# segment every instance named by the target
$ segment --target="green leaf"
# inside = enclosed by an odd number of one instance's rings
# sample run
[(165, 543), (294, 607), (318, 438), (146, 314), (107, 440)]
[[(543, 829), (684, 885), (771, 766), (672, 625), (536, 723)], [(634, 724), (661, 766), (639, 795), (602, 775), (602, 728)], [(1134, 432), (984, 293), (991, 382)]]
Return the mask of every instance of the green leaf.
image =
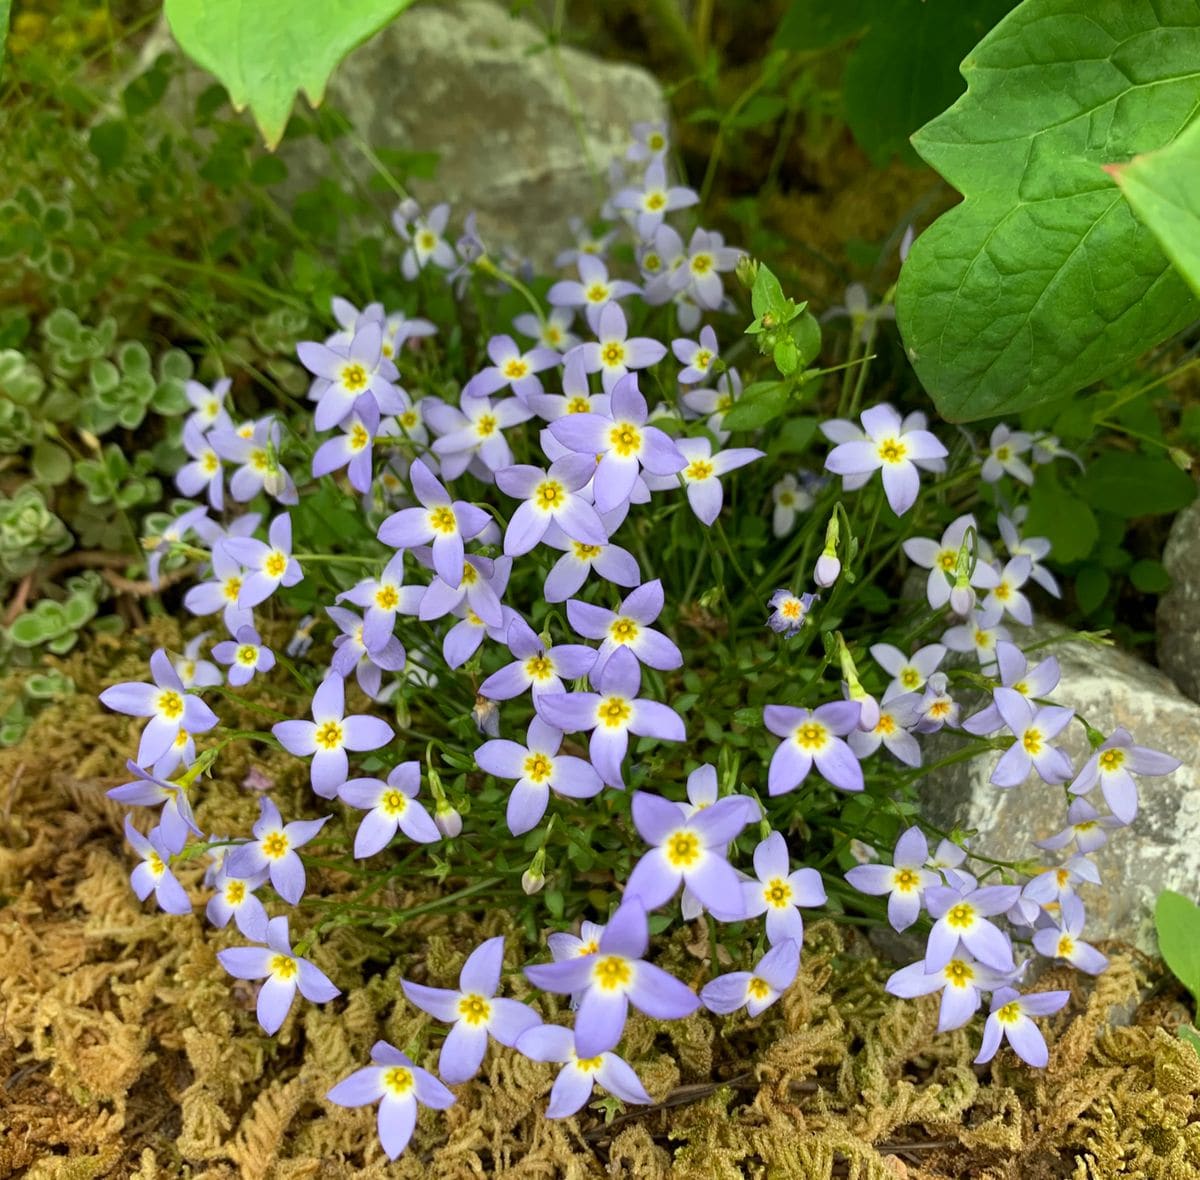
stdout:
[(764, 314), (771, 313), (779, 317), (787, 303), (781, 285), (775, 275), (764, 264), (759, 264), (751, 292), (752, 308), (756, 318), (761, 319)]
[(1078, 483), (1080, 493), (1092, 507), (1126, 519), (1143, 516), (1172, 513), (1188, 505), (1195, 498), (1196, 490), (1193, 480), (1168, 459), (1136, 453), (1108, 452), (1093, 461)]
[(72, 468), (72, 458), (62, 446), (42, 438), (35, 446), (32, 455), (32, 466), (35, 477), (39, 480), (52, 486), (65, 482), (70, 476)]
[(9, 25), (11, 6), (11, 0), (0, 0), (0, 78), (2, 78), (7, 34)]
[[(898, 324), (917, 374), (945, 418), (971, 420), (1012, 411), (1073, 393), (1138, 357), (1196, 317), (1200, 307), (1147, 228), (1139, 223), (1101, 165), (1163, 147), (1177, 136), (1200, 103), (1200, 5), (1193, 0), (1168, 6), (1113, 0), (1026, 0), (970, 53), (962, 66), (968, 93), (912, 138), (918, 153), (966, 198), (918, 238), (901, 272), (897, 298)], [(1171, 23), (1160, 25), (1155, 11), (1170, 11)]]
[(1200, 1000), (1200, 908), (1192, 901), (1176, 892), (1166, 890), (1158, 895), (1155, 910), (1155, 921), (1160, 951), (1169, 968), (1195, 999)]
[(102, 173), (107, 174), (115, 170), (123, 161), (128, 145), (128, 124), (123, 120), (112, 119), (103, 121), (93, 126), (89, 134), (89, 148), (100, 164)]
[(331, 72), (349, 51), (383, 27), (413, 0), (340, 0), (339, 4), (297, 3), (293, 0), (257, 0), (252, 5), (241, 0), (165, 0), (164, 10), (172, 32), (185, 53), (224, 82), (235, 110), (250, 108), (268, 146), (273, 149), (281, 139), (297, 92), (303, 90), (313, 107), (320, 105)]
[(1129, 572), (1129, 578), (1135, 588), (1143, 593), (1163, 594), (1171, 587), (1171, 577), (1160, 561), (1149, 559), (1143, 559), (1134, 563)]
[(1199, 1056), (1200, 1054), (1200, 1034), (1192, 1027), (1185, 1025), (1180, 1025), (1178, 1032), (1180, 1038), (1190, 1045)]
[(1111, 582), (1110, 576), (1106, 570), (1098, 565), (1084, 565), (1077, 575), (1075, 584), (1077, 605), (1082, 612), (1089, 615), (1095, 612), (1105, 601)]
[(1195, 293), (1200, 294), (1200, 147), (1200, 119), (1195, 119), (1178, 138), (1161, 149), (1138, 156), (1126, 165), (1110, 165), (1106, 170), (1119, 186), (1138, 217), (1152, 232), (1163, 249)]
[(845, 0), (841, 3), (831, 4), (826, 0), (792, 0), (776, 31), (775, 44), (777, 48), (805, 51), (825, 49), (861, 31), (869, 25), (880, 9), (879, 0)]
[(722, 422), (723, 428), (731, 431), (756, 429), (780, 416), (790, 400), (790, 391), (787, 383), (770, 381), (751, 384), (725, 414)]
[(775, 345), (773, 352), (773, 359), (777, 369), (783, 376), (787, 377), (795, 373), (800, 363), (799, 351), (795, 342), (789, 334), (780, 339)]
[(1099, 538), (1099, 527), (1094, 514), (1080, 496), (1062, 487), (1050, 469), (1042, 469), (1031, 493), (1029, 511), (1024, 527), (1028, 535), (1047, 537), (1051, 544), (1055, 562), (1069, 563), (1080, 560), (1090, 554)]

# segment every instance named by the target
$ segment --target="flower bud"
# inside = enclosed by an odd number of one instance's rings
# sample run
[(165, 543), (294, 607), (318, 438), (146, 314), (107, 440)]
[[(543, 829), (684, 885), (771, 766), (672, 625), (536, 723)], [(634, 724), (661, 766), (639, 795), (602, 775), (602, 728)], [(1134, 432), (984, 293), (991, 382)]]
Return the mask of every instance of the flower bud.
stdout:
[(477, 729), (483, 735), (492, 738), (498, 738), (500, 733), (499, 708), (496, 702), (485, 697), (477, 695), (473, 706), (472, 715)]
[(759, 263), (748, 255), (744, 254), (739, 257), (735, 270), (737, 281), (748, 291), (753, 288), (758, 272)]
[(521, 882), (523, 892), (529, 896), (535, 895), (543, 888), (546, 882), (545, 871), (545, 853), (544, 848), (537, 851), (530, 866), (522, 875)]
[(439, 831), (445, 838), (455, 838), (461, 834), (463, 826), (461, 814), (444, 798), (439, 800), (435, 809), (434, 822)]
[(814, 573), (814, 580), (819, 587), (826, 588), (832, 586), (839, 576), (841, 569), (841, 563), (837, 555), (826, 549), (820, 556), (817, 561)]
[(967, 583), (957, 581), (950, 593), (949, 604), (954, 613), (962, 617), (969, 615), (975, 604), (976, 597), (974, 589)]

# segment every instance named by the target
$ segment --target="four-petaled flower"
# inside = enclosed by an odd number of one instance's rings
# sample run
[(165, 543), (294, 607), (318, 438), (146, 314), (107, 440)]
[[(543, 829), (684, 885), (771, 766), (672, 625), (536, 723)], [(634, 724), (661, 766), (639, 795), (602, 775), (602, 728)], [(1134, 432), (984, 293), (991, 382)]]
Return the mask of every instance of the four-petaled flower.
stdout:
[(937, 873), (925, 867), (930, 856), (927, 841), (920, 828), (913, 826), (902, 833), (896, 844), (891, 865), (869, 864), (855, 866), (845, 873), (846, 880), (859, 891), (869, 895), (888, 895), (888, 920), (895, 930), (902, 932), (915, 922), (920, 913), (923, 895), (926, 889), (940, 886), (941, 879)]
[(275, 803), (265, 796), (260, 799), (260, 816), (252, 828), (254, 840), (231, 849), (225, 857), (225, 868), (230, 874), (244, 878), (253, 877), (265, 871), (269, 876), (273, 888), (289, 904), (296, 905), (302, 896), (306, 885), (306, 875), (303, 863), (295, 850), (315, 837), (331, 816), (325, 816), (316, 820), (297, 820), (285, 825)]
[(553, 347), (538, 347), (523, 353), (509, 335), (497, 335), (488, 340), (487, 351), (493, 365), (484, 368), (467, 382), (462, 391), (466, 397), (487, 396), (509, 386), (520, 401), (527, 404), (530, 396), (542, 393), (543, 387), (536, 374), (557, 365), (561, 360), (560, 352)]
[(998, 971), (1011, 971), (1013, 967), (1012, 945), (1008, 938), (989, 918), (1007, 911), (1020, 895), (1020, 887), (1013, 885), (976, 886), (968, 882), (968, 888), (962, 890), (940, 885), (928, 886), (925, 891), (925, 904), (935, 921), (928, 940), (925, 962), (927, 971), (936, 971), (946, 967), (961, 946), (986, 965)]
[(441, 839), (439, 831), (423, 805), (416, 799), (420, 784), (420, 763), (414, 760), (402, 763), (393, 768), (385, 782), (376, 778), (364, 777), (347, 781), (338, 788), (338, 797), (352, 806), (367, 811), (357, 830), (354, 845), (354, 857), (359, 858), (369, 857), (385, 848), (399, 830), (418, 843), (434, 843)]
[(992, 1059), (1004, 1039), (1008, 1041), (1015, 1053), (1028, 1064), (1038, 1068), (1045, 1067), (1048, 1062), (1048, 1051), (1043, 1036), (1030, 1017), (1051, 1015), (1061, 1010), (1070, 998), (1070, 991), (1044, 991), (1021, 996), (1014, 988), (1002, 987), (994, 991), (979, 1053), (974, 1061), (979, 1065)]
[(1170, 774), (1181, 765), (1180, 760), (1168, 754), (1134, 744), (1130, 732), (1119, 726), (1091, 756), (1070, 785), (1071, 793), (1079, 795), (1088, 793), (1098, 782), (1105, 801), (1115, 817), (1123, 824), (1131, 824), (1137, 813), (1138, 803), (1137, 788), (1131, 773), (1153, 777)]
[(496, 483), (507, 495), (522, 500), (510, 518), (504, 538), (504, 554), (515, 557), (529, 552), (542, 540), (551, 524), (556, 524), (565, 536), (586, 545), (603, 546), (608, 542), (608, 533), (597, 511), (581, 491), (593, 477), (596, 465), (590, 456), (572, 454), (553, 462), (548, 470), (530, 465), (515, 465), (496, 471)]
[(535, 1009), (521, 1002), (497, 996), (504, 953), (504, 936), (497, 936), (482, 943), (471, 952), (461, 969), (458, 989), (436, 988), (402, 980), (404, 995), (419, 1009), (452, 1026), (442, 1045), (439, 1060), (439, 1074), (449, 1084), (465, 1083), (478, 1072), (488, 1045), (489, 1035), (507, 1047), (513, 1047), (522, 1033), (541, 1022)]
[(388, 1159), (395, 1160), (408, 1145), (415, 1128), (419, 1104), (439, 1111), (448, 1109), (456, 1100), (452, 1092), (432, 1074), (416, 1065), (404, 1054), (385, 1041), (379, 1040), (371, 1048), (372, 1065), (359, 1069), (334, 1086), (325, 1097), (339, 1106), (356, 1107), (379, 1102), (377, 1121), (380, 1142)]
[(623, 1059), (608, 1050), (589, 1058), (579, 1056), (576, 1050), (575, 1035), (568, 1029), (561, 1026), (541, 1024), (523, 1032), (516, 1042), (516, 1050), (534, 1061), (558, 1063), (563, 1065), (552, 1087), (545, 1117), (564, 1118), (576, 1113), (588, 1099), (596, 1083), (623, 1101), (634, 1104), (649, 1104), (651, 1100), (634, 1071)]
[(768, 793), (772, 796), (792, 791), (804, 781), (814, 764), (827, 781), (843, 790), (860, 791), (864, 785), (861, 767), (851, 748), (842, 739), (857, 727), (862, 707), (853, 701), (834, 701), (814, 709), (772, 705), (764, 707), (764, 723), (770, 732), (784, 739), (773, 754), (768, 773)]
[(124, 827), (126, 839), (142, 859), (131, 874), (131, 885), (139, 901), (143, 901), (153, 892), (160, 908), (165, 912), (173, 914), (190, 914), (192, 907), (185, 891), (169, 867), (170, 853), (159, 828), (152, 829), (148, 835), (142, 835), (126, 816)]
[(740, 971), (724, 974), (712, 980), (701, 989), (700, 998), (705, 1007), (714, 1013), (729, 1014), (744, 1006), (749, 1017), (755, 1017), (778, 1000), (796, 978), (800, 963), (800, 944), (789, 938), (776, 944), (762, 956), (752, 971)]
[(596, 660), (596, 651), (586, 645), (564, 644), (546, 647), (542, 639), (520, 616), (513, 618), (508, 628), (507, 644), (515, 660), (491, 675), (479, 686), (479, 695), (494, 700), (509, 700), (529, 689), (535, 704), (544, 692), (565, 692), (564, 680), (574, 680), (589, 674)]
[(666, 490), (679, 485), (681, 479), (689, 502), (696, 517), (710, 527), (720, 514), (723, 504), (724, 492), (720, 477), (763, 457), (765, 453), (755, 448), (732, 448), (712, 454), (712, 445), (707, 438), (680, 439), (675, 445), (685, 458), (686, 466), (674, 476), (647, 475), (644, 480), (651, 491)]
[(683, 659), (678, 647), (664, 635), (650, 626), (662, 611), (665, 599), (661, 581), (656, 579), (637, 588), (625, 597), (618, 610), (614, 611), (575, 599), (567, 601), (567, 616), (572, 628), (583, 637), (602, 641), (590, 674), (593, 684), (597, 682), (612, 655), (619, 650), (627, 650), (642, 664), (658, 670), (672, 670), (681, 666)]
[(792, 939), (800, 947), (804, 934), (803, 920), (798, 907), (813, 907), (824, 904), (827, 898), (820, 872), (807, 866), (792, 871), (785, 837), (780, 832), (773, 832), (756, 846), (753, 856), (753, 865), (757, 879), (742, 882), (743, 900), (747, 917), (755, 917), (765, 913), (768, 943), (778, 946)]
[(666, 353), (666, 346), (650, 337), (629, 337), (627, 320), (619, 304), (611, 301), (601, 309), (596, 327), (598, 341), (581, 343), (577, 348), (582, 356), (585, 370), (590, 373), (600, 371), (604, 392), (612, 394), (618, 382), (632, 370), (650, 367), (662, 359)]
[(279, 586), (290, 587), (302, 580), (303, 575), (299, 562), (291, 555), (292, 533), (290, 515), (283, 513), (273, 519), (269, 527), (267, 543), (248, 537), (229, 538), (224, 543), (229, 555), (240, 563), (247, 571), (241, 582), (238, 605), (243, 608), (252, 608), (267, 599)]
[(260, 635), (252, 625), (239, 626), (234, 639), (220, 642), (213, 647), (212, 652), (215, 659), (224, 664), (229, 665), (228, 682), (231, 687), (242, 687), (250, 681), (256, 673), (266, 673), (275, 666), (276, 660), (274, 653), (262, 643)]
[(282, 1025), (298, 989), (304, 998), (316, 1003), (328, 1002), (341, 992), (320, 969), (306, 959), (295, 954), (288, 939), (288, 917), (280, 916), (268, 921), (265, 932), (265, 946), (230, 948), (217, 952), (217, 958), (228, 973), (236, 978), (251, 980), (264, 979), (257, 1001), (257, 1016), (260, 1025), (268, 1035), (274, 1035)]
[(1053, 784), (1064, 782), (1071, 777), (1073, 768), (1070, 759), (1062, 749), (1049, 744), (1070, 722), (1074, 716), (1073, 709), (1057, 706), (1046, 706), (1036, 709), (1025, 696), (1011, 688), (997, 687), (993, 694), (995, 705), (1005, 724), (1014, 734), (1015, 740), (1000, 758), (990, 778), (991, 784), (1004, 788), (1014, 787), (1024, 782), (1032, 767), (1045, 782)]
[(312, 702), (312, 721), (298, 719), (279, 722), (272, 727), (272, 733), (289, 752), (300, 757), (312, 756), (311, 781), (314, 791), (323, 798), (332, 798), (340, 785), (346, 781), (349, 767), (347, 751), (370, 751), (386, 745), (394, 736), (393, 728), (381, 719), (368, 714), (345, 716), (345, 683), (340, 674), (330, 672), (315, 691)]

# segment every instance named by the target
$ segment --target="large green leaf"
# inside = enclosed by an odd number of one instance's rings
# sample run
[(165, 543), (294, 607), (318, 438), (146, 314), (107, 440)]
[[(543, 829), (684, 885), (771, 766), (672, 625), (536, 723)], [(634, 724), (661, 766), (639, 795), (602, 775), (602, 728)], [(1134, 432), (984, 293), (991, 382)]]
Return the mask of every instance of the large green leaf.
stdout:
[(1102, 166), (1160, 148), (1174, 139), (1200, 106), (1200, 0), (1025, 0), (976, 47), (961, 66), (969, 88), (959, 102), (912, 137), (916, 150), (966, 198), (919, 237), (901, 272), (897, 301), (898, 324), (918, 375), (944, 417), (959, 420), (979, 419), (1071, 394), (1132, 360), (1198, 316), (1200, 307), (1147, 228), (1139, 222)]
[(1200, 295), (1200, 118), (1196, 118), (1175, 141), (1161, 149), (1136, 157), (1128, 165), (1112, 165), (1105, 169), (1118, 184), (1138, 217), (1153, 233), (1168, 256), (1196, 293)]
[(1167, 890), (1159, 894), (1156, 902), (1155, 921), (1160, 951), (1169, 968), (1196, 999), (1200, 1002), (1200, 908), (1191, 900), (1175, 892)]
[(282, 136), (297, 92), (303, 90), (314, 107), (322, 101), (326, 84), (334, 68), (350, 50), (384, 26), (413, 0), (338, 0), (337, 4), (312, 0), (165, 0), (164, 11), (181, 49), (225, 84), (235, 109), (249, 107), (269, 147), (274, 148)]

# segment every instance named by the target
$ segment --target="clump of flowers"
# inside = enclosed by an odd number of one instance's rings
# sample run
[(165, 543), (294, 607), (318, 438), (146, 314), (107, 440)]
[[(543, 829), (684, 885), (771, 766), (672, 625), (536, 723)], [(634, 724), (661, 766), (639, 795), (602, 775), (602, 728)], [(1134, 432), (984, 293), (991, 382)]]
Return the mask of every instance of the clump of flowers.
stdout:
[[(457, 980), (404, 978), (404, 1002), (429, 1015), (431, 1046), (375, 1044), (371, 1059), (328, 1093), (338, 1105), (376, 1104), (382, 1148), (393, 1158), (410, 1142), (419, 1105), (445, 1110), (493, 1051), (559, 1065), (547, 1116), (577, 1112), (598, 1086), (620, 1102), (649, 1102), (633, 1064), (618, 1054), (631, 1009), (666, 1022), (698, 1010), (755, 1017), (789, 989), (801, 968), (805, 910), (863, 914), (927, 936), (925, 955), (891, 977), (896, 996), (940, 995), (942, 1029), (967, 1024), (990, 996), (979, 1060), (1006, 1043), (1032, 1066), (1045, 1064), (1048, 1049), (1035, 1021), (1064, 1005), (1065, 993), (1029, 990), (1039, 959), (1102, 971), (1105, 958), (1085, 940), (1084, 886), (1099, 879), (1088, 855), (1136, 817), (1138, 776), (1168, 774), (1178, 763), (1120, 730), (1105, 736), (1048, 695), (1058, 691), (1058, 664), (1021, 644), (1038, 593), (1057, 593), (1042, 538), (1020, 536), (1011, 502), (1054, 453), (1030, 434), (997, 427), (982, 450), (949, 446), (924, 417), (883, 403), (862, 407), (868, 357), (836, 391), (816, 368), (821, 328), (770, 272), (694, 223), (686, 238), (666, 218), (692, 217), (698, 194), (670, 181), (665, 129), (639, 127), (602, 227), (580, 222), (553, 284), (501, 266), (470, 225), (456, 248), (448, 239), (449, 208), (397, 210), (397, 268), (409, 285), (404, 309), (334, 300), (329, 338), (298, 345), (311, 380), (312, 417), (238, 416), (243, 390), (195, 387), (180, 489), (204, 499), (147, 546), (200, 564), (183, 608), (228, 633), (210, 651), (154, 652), (147, 681), (106, 688), (108, 707), (145, 720), (128, 782), (110, 793), (153, 821), (147, 833), (128, 823), (135, 893), (178, 915), (197, 905), (175, 873), (194, 856), (208, 857), (206, 916), (231, 942), (218, 956), (232, 977), (259, 981), (258, 1022), (273, 1036), (297, 1003), (336, 1003), (340, 988), (309, 957), (333, 926), (395, 927), (397, 914), (329, 892), (315, 847), (349, 847), (365, 899), (426, 857), (449, 905), (525, 910), (547, 950), (492, 936), (469, 952)], [(1064, 828), (1039, 844), (1059, 861), (1011, 866), (973, 857), (964, 839), (908, 820), (933, 733), (981, 762), (997, 789), (1064, 792)], [(204, 834), (205, 776), (222, 774), (221, 752), (238, 742), (269, 743), (295, 757), (294, 774), (312, 787), (311, 812), (287, 817), (267, 794), (251, 832)], [(662, 932), (679, 922), (703, 921), (735, 969), (681, 978), (653, 962)], [(445, 282), (498, 330), (486, 340), (455, 345), (413, 312)], [(882, 612), (870, 606), (903, 555), (926, 574), (924, 599)], [(271, 730), (243, 733), (222, 717), (230, 698), (252, 701), (269, 684)], [(573, 1017), (546, 1023), (547, 1007), (508, 995), (518, 967), (533, 988), (567, 997)], [(1071, 723), (1084, 725), (1093, 753), (1077, 767), (1058, 742)], [(800, 447), (813, 466), (797, 467), (791, 410), (824, 419)], [(730, 283), (734, 268), (752, 306), (747, 349), (734, 350), (743, 291)], [(854, 864), (845, 835), (873, 849), (895, 847), (888, 862)], [(624, 234), (639, 268), (623, 270), (613, 244)], [(946, 491), (977, 485), (971, 512)], [(275, 638), (280, 616), (300, 624), (290, 642)], [(988, 540), (995, 531), (1011, 556), (1002, 561)]]

